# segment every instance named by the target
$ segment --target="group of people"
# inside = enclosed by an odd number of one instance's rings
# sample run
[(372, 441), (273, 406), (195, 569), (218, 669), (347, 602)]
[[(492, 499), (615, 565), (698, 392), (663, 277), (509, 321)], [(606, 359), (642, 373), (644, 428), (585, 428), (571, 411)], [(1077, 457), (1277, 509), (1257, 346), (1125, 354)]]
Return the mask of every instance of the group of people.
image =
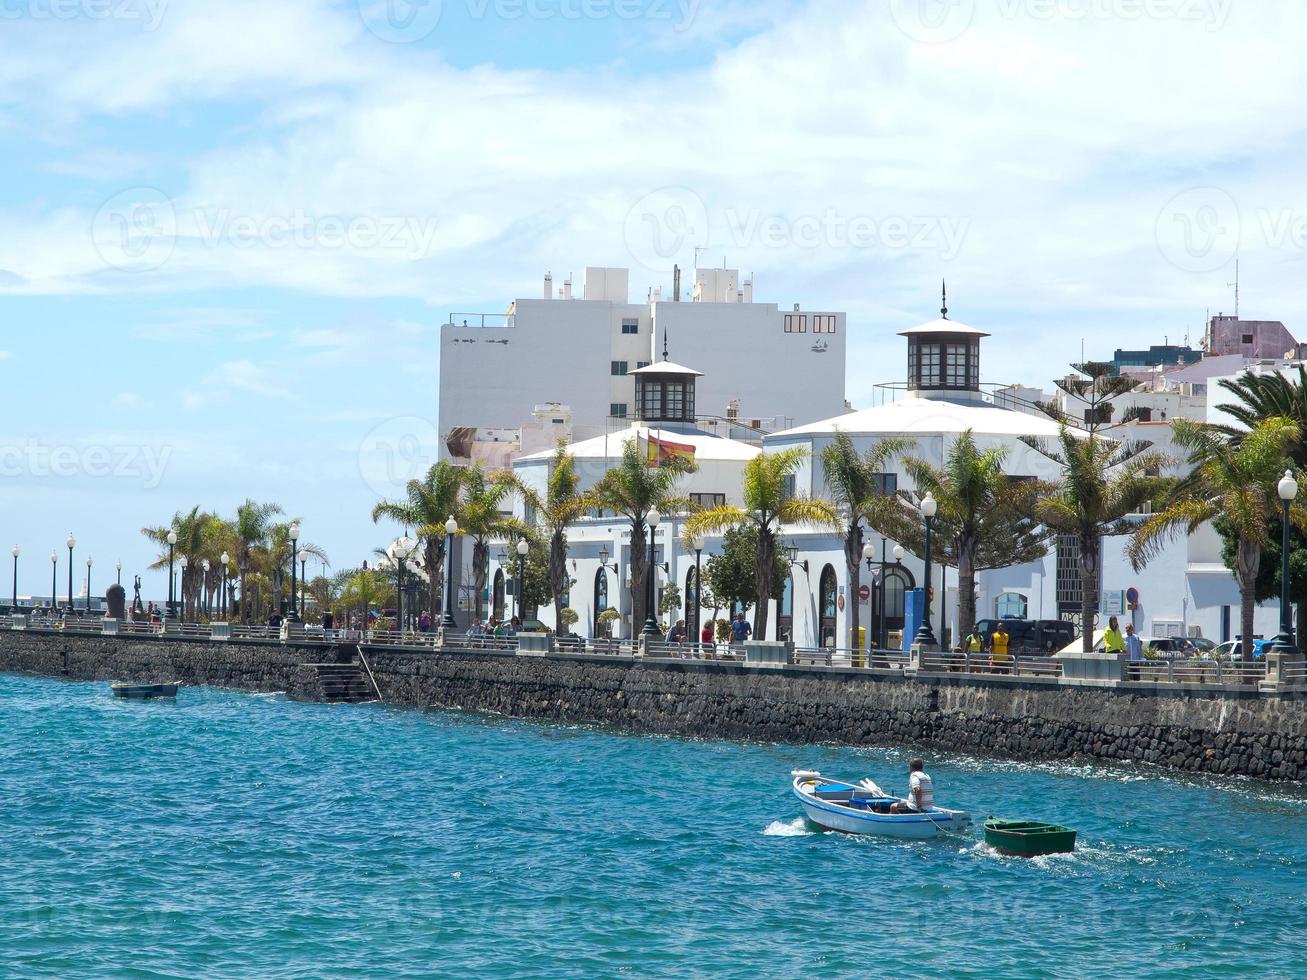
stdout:
[(1104, 652), (1111, 654), (1126, 654), (1129, 661), (1136, 662), (1145, 660), (1143, 640), (1136, 633), (1133, 624), (1127, 624), (1124, 634), (1120, 630), (1117, 616), (1112, 616), (1104, 633)]
[(492, 614), (486, 622), (475, 621), (471, 624), (467, 632), (467, 636), (474, 639), (492, 637), (508, 638), (515, 637), (521, 629), (521, 620), (516, 615), (509, 620), (501, 620)]
[(988, 667), (990, 671), (999, 673), (1008, 672), (1012, 669), (1013, 659), (1009, 648), (1010, 637), (1001, 619), (991, 634), (986, 635), (976, 623), (963, 641), (960, 652), (971, 654), (989, 654)]
[[(751, 638), (753, 630), (744, 613), (740, 611), (730, 623), (731, 644), (742, 644)], [(689, 632), (683, 619), (678, 619), (667, 634), (668, 642), (682, 644), (690, 640)], [(699, 641), (702, 645), (711, 645), (716, 643), (716, 622), (710, 619), (704, 623), (700, 632)]]

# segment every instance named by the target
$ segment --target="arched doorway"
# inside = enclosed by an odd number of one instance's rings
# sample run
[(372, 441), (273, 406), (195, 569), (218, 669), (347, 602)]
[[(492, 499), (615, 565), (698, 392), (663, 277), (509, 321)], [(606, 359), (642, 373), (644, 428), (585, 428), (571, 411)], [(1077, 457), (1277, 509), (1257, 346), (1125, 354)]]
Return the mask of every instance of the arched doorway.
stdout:
[(819, 606), (820, 613), (819, 636), (819, 645), (823, 647), (836, 646), (837, 624), (837, 578), (834, 568), (828, 564), (823, 569), (820, 579)]
[(504, 572), (502, 568), (496, 570), (493, 585), (493, 614), (499, 621), (503, 621), (505, 617), (506, 595), (506, 581)]
[(592, 636), (596, 637), (605, 635), (604, 624), (600, 623), (599, 616), (608, 606), (608, 575), (606, 567), (600, 567), (596, 573), (594, 584), (594, 597), (592, 631)]
[(793, 575), (786, 575), (782, 594), (778, 605), (777, 628), (777, 639), (783, 642), (793, 640), (794, 585)]
[[(884, 620), (880, 635), (887, 638), (890, 631), (902, 631), (905, 625), (905, 593), (914, 587), (915, 583), (911, 573), (903, 567), (888, 567), (885, 572), (883, 595), (883, 608), (879, 611)], [(878, 621), (878, 628), (882, 624)]]

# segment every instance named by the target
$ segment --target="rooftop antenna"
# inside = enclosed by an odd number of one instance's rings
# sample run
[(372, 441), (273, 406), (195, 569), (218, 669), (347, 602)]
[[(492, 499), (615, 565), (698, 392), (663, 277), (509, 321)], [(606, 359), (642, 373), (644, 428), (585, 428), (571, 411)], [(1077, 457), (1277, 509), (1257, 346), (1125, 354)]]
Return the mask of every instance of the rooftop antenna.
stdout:
[(947, 319), (948, 315), (946, 281), (942, 277), (941, 282), (942, 297), (941, 314), (941, 318)]
[(662, 360), (666, 362), (669, 358), (668, 353), (668, 333), (666, 325), (664, 331), (664, 340), (662, 356)]
[(1227, 283), (1227, 286), (1233, 286), (1235, 303), (1234, 310), (1235, 319), (1239, 320), (1240, 294), (1240, 280), (1239, 257), (1236, 253), (1235, 274), (1235, 279), (1233, 283)]

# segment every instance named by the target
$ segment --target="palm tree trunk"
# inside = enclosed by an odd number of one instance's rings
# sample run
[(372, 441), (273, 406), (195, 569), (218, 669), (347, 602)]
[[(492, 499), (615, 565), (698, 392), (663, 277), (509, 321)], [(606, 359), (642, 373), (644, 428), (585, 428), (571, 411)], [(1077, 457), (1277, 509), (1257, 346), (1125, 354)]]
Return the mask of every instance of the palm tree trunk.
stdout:
[(756, 606), (753, 636), (758, 639), (765, 639), (768, 621), (769, 605), (772, 588), (772, 575), (775, 558), (775, 538), (771, 527), (759, 527), (755, 573), (755, 596)]
[(630, 562), (630, 583), (632, 618), (631, 637), (638, 636), (647, 617), (646, 588), (647, 577), (649, 573), (647, 551), (646, 526), (642, 520), (632, 522), (631, 529)]
[(1081, 533), (1079, 537), (1081, 577), (1081, 612), (1082, 652), (1088, 653), (1093, 652), (1095, 611), (1097, 594), (1099, 551), (1099, 539), (1095, 533)]
[(425, 569), (428, 576), (428, 604), (427, 611), (433, 623), (438, 623), (442, 614), (440, 603), (440, 583), (443, 582), (444, 568), (444, 549), (442, 540), (432, 535), (426, 539), (424, 550)]
[(844, 546), (849, 585), (850, 607), (850, 649), (859, 649), (861, 569), (861, 555), (863, 544), (863, 533), (860, 523), (851, 523), (846, 532)]
[(563, 630), (562, 612), (564, 607), (563, 599), (566, 592), (567, 580), (567, 571), (566, 567), (567, 545), (563, 531), (557, 531), (551, 537), (550, 546), (549, 567), (555, 619), (555, 633), (562, 636)]
[(1241, 660), (1250, 660), (1252, 655), (1256, 598), (1256, 581), (1260, 564), (1261, 551), (1256, 543), (1240, 536), (1236, 548), (1236, 573), (1240, 594), (1240, 617), (1241, 637), (1239, 649)]
[(487, 570), (489, 546), (478, 538), (473, 540), (473, 577), (474, 593), (473, 602), (476, 619), (479, 623), (483, 617), (483, 592)]
[(976, 586), (974, 565), (975, 549), (974, 537), (964, 535), (959, 537), (958, 558), (958, 572), (959, 576), (958, 595), (958, 605), (959, 617), (957, 625), (958, 633), (962, 636), (977, 622), (976, 599)]

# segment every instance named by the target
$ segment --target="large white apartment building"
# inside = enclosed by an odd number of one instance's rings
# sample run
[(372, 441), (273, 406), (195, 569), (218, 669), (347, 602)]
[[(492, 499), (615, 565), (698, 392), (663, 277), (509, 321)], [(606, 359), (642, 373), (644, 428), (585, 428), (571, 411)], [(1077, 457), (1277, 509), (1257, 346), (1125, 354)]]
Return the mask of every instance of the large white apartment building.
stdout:
[(579, 297), (569, 278), (557, 287), (548, 273), (538, 298), (517, 298), (501, 314), (453, 314), (441, 330), (439, 417), (442, 458), (485, 461), (498, 465), (537, 448), (532, 432), (579, 441), (623, 428), (636, 413), (632, 372), (658, 359), (666, 344), (676, 358), (705, 367), (705, 378), (698, 391), (697, 416), (725, 435), (763, 434), (837, 415), (845, 410), (847, 316), (842, 312), (754, 302), (752, 282), (731, 269), (697, 269), (688, 299), (665, 295), (650, 288), (643, 302), (631, 303), (628, 269), (587, 267)]

